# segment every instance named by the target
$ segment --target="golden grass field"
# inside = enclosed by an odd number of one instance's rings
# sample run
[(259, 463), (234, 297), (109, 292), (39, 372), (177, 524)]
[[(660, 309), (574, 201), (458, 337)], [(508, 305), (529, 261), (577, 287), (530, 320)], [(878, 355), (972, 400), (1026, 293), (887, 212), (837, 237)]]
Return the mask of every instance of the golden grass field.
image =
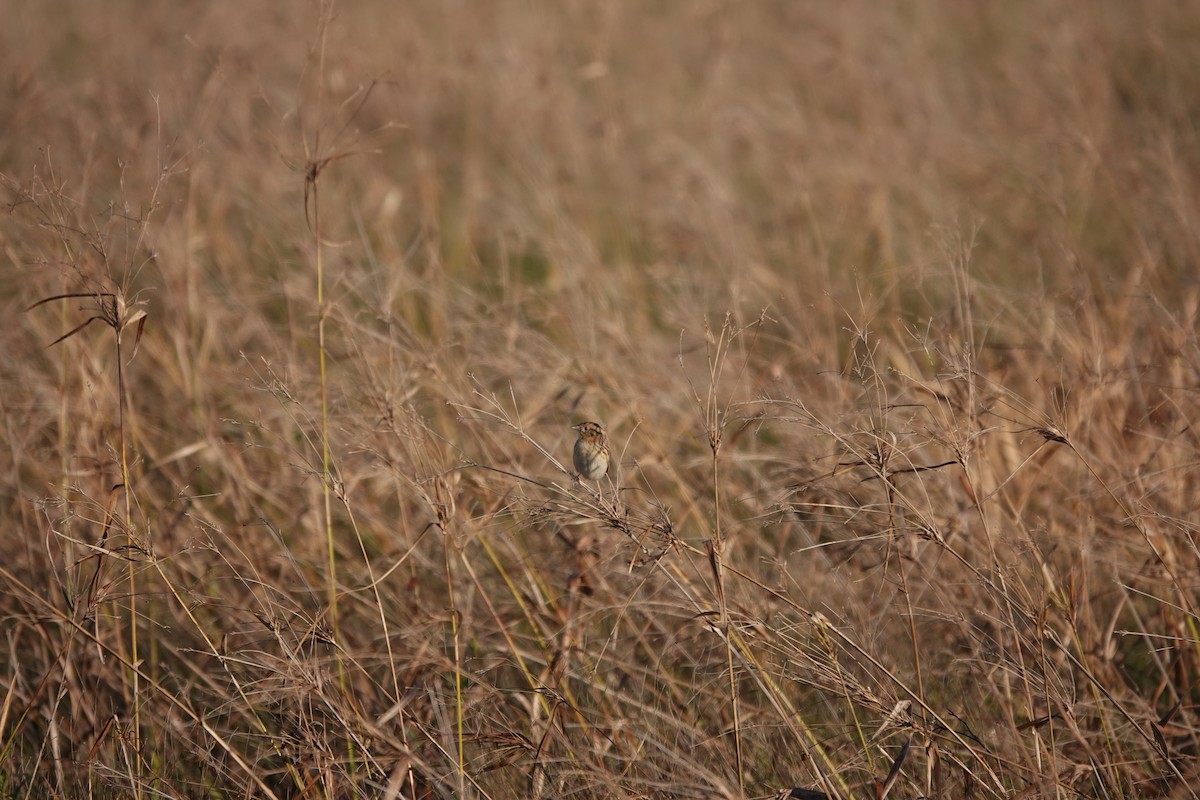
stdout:
[[(1200, 4), (1114, 0), (1004, 3), (604, 2), (81, 3), (0, 2), (0, 236), (4, 318), (0, 384), (0, 798), (1194, 798), (1200, 796), (1200, 347)], [(603, 422), (618, 466), (598, 485), (572, 480), (573, 423)]]

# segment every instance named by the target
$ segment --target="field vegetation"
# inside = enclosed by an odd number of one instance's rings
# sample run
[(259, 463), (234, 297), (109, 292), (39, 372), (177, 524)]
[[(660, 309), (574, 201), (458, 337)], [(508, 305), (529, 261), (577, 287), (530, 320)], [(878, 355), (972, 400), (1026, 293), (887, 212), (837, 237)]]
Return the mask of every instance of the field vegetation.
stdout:
[[(81, 3), (0, 1), (0, 337), (0, 798), (1194, 798), (1200, 795), (1200, 5), (1117, 0), (1001, 3), (605, 2)], [(573, 479), (570, 426), (587, 419), (606, 426), (616, 467), (599, 483)]]

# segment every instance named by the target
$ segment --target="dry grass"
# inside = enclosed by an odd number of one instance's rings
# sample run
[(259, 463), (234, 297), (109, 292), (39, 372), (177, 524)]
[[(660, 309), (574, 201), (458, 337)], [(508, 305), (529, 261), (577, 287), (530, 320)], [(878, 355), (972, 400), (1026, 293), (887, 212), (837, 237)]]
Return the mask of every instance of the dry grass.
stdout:
[[(0, 797), (758, 797), (801, 789), (837, 798), (1196, 797), (1200, 792), (1200, 551), (1197, 546), (1200, 253), (1200, 8), (1172, 3), (839, 4), (765, 3), (347, 3), (334, 7), (218, 3), (4, 3), (0, 64), (3, 296), (0, 620)], [(571, 422), (603, 420), (620, 452), (619, 494), (571, 481)]]

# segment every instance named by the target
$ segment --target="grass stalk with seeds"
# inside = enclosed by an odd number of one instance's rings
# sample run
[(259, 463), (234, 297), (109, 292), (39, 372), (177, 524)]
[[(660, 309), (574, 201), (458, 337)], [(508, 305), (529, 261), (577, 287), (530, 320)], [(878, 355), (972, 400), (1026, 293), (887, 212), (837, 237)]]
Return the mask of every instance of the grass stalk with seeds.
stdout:
[[(51, 302), (85, 297), (95, 303), (88, 318), (52, 342), (49, 346), (57, 345), (85, 329), (93, 322), (100, 321), (114, 333), (120, 481), (110, 491), (112, 495), (121, 495), (124, 507), (123, 523), (117, 525), (111, 517), (104, 521), (103, 533), (97, 546), (97, 565), (92, 584), (93, 588), (101, 573), (105, 554), (112, 552), (124, 552), (128, 594), (128, 650), (123, 660), (132, 667), (127, 671), (130, 688), (129, 701), (132, 712), (131, 746), (135, 755), (132, 760), (136, 767), (135, 795), (141, 796), (142, 741), (141, 736), (141, 680), (138, 629), (138, 613), (137, 554), (144, 547), (134, 536), (135, 527), (131, 499), (132, 493), (128, 441), (126, 430), (126, 399), (124, 334), (127, 328), (134, 327), (135, 334), (130, 362), (136, 354), (147, 318), (147, 313), (140, 302), (127, 300), (124, 290), (118, 289), (112, 292), (71, 292), (44, 298), (25, 309), (29, 311)], [(109, 531), (115, 527), (124, 531), (126, 542), (120, 547), (108, 545)]]

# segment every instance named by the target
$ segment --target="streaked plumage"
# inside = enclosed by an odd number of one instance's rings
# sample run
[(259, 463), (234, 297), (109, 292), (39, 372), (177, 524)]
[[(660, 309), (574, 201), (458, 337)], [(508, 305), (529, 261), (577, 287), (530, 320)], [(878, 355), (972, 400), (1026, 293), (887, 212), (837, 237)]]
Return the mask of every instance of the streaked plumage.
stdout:
[(573, 464), (580, 477), (595, 481), (607, 474), (610, 466), (610, 453), (606, 435), (600, 423), (589, 421), (576, 424), (571, 428), (579, 433), (573, 449)]

